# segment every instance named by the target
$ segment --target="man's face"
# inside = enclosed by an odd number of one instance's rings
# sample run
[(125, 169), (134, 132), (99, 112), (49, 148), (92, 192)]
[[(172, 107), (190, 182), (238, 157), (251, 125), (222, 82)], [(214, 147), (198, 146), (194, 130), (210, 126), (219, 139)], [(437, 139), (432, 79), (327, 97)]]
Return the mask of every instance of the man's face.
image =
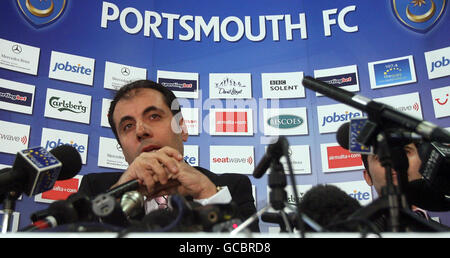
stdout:
[(129, 93), (130, 97), (119, 100), (114, 110), (113, 117), (117, 132), (126, 161), (131, 164), (136, 157), (143, 152), (147, 152), (159, 149), (165, 146), (171, 147), (183, 154), (183, 142), (187, 140), (188, 136), (187, 132), (181, 128), (185, 129), (183, 119), (175, 119), (170, 109), (165, 102), (162, 94), (156, 90), (144, 88), (133, 90)]
[[(386, 186), (385, 168), (381, 165), (380, 161), (376, 155), (368, 155), (368, 170), (370, 171), (364, 170), (364, 177), (366, 181), (370, 186), (374, 186), (379, 195), (382, 187)], [(418, 154), (417, 148), (412, 143), (405, 146), (404, 148), (409, 162), (409, 166), (407, 171), (408, 181), (410, 181), (422, 178), (419, 170), (422, 163)], [(393, 169), (393, 181), (394, 185), (398, 185), (397, 176), (397, 172)]]

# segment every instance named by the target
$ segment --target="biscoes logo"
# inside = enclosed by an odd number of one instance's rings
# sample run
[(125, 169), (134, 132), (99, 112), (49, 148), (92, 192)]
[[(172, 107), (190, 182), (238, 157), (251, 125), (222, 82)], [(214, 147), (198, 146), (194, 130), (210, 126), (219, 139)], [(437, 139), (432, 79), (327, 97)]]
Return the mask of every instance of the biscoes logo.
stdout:
[(420, 32), (425, 33), (431, 29), (437, 22), (443, 14), (445, 5), (446, 5), (446, 0), (411, 0), (407, 1), (403, 0), (392, 0), (392, 8), (395, 15), (400, 22), (408, 28)]
[(23, 14), (32, 25), (40, 27), (50, 24), (60, 18), (65, 9), (68, 0), (16, 0), (19, 8)]

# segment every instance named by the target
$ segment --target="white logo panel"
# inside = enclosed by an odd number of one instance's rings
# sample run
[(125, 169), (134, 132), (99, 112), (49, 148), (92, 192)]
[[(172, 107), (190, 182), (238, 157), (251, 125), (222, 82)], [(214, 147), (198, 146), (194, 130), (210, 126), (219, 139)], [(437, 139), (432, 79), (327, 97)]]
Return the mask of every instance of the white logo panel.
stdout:
[(254, 146), (210, 146), (210, 170), (215, 173), (229, 173), (248, 174), (252, 174), (254, 169)]
[(251, 73), (209, 73), (209, 79), (210, 99), (248, 99), (252, 98), (252, 94)]
[(49, 71), (49, 78), (72, 82), (92, 86), (93, 84), (95, 59), (75, 55), (53, 51), (52, 50)]
[(427, 52), (424, 53), (425, 57), (428, 75), (428, 79), (433, 79), (442, 77), (450, 75), (450, 47), (446, 47), (446, 48), (439, 49)]
[(29, 125), (20, 124), (11, 122), (3, 121), (0, 120), (0, 152), (15, 154), (19, 151), (23, 150), (28, 148), (29, 141), (30, 127)]
[(147, 78), (147, 70), (144, 68), (135, 67), (116, 63), (105, 61), (105, 65), (104, 88), (115, 90), (119, 89), (124, 85), (130, 83), (134, 81), (145, 79)]
[(54, 118), (88, 124), (90, 123), (91, 100), (91, 96), (87, 95), (64, 91), (57, 90), (49, 88), (48, 87), (47, 92), (45, 111), (44, 116)]
[(446, 117), (450, 116), (450, 86), (434, 89), (431, 90), (432, 100), (436, 118), (439, 118)]
[(262, 94), (264, 99), (275, 99), (298, 98), (305, 98), (305, 90), (302, 84), (303, 76), (303, 72), (292, 72), (288, 73), (261, 73), (262, 89)]
[(3, 68), (15, 71), (33, 75), (37, 75), (38, 66), (39, 62), (40, 49), (36, 47), (31, 46), (15, 42), (6, 40), (0, 38), (0, 67)]
[(88, 135), (79, 133), (72, 132), (53, 129), (47, 128), (43, 128), (42, 131), (41, 145), (49, 151), (54, 148), (58, 146), (66, 144), (70, 145), (76, 149), (80, 153), (82, 161), (82, 164), (86, 164), (87, 155), (88, 147)]
[(103, 167), (125, 170), (129, 167), (122, 152), (122, 148), (121, 147), (115, 138), (100, 137), (99, 140), (98, 162), (98, 166)]

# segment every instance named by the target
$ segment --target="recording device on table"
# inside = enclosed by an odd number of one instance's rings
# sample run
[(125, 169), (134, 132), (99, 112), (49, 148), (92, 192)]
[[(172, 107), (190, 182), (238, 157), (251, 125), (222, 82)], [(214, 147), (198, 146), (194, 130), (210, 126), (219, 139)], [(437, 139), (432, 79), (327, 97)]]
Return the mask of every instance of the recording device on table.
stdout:
[[(396, 110), (390, 106), (377, 102), (367, 98), (330, 85), (306, 75), (303, 80), (303, 85), (328, 97), (368, 113), (367, 122), (356, 121), (352, 124), (345, 125), (338, 130), (337, 139), (340, 144), (350, 150), (365, 154), (376, 153), (383, 167), (385, 168), (387, 185), (383, 190), (381, 198), (364, 209), (366, 211), (372, 209), (372, 214), (382, 210), (387, 210), (389, 231), (398, 232), (411, 229), (409, 223), (419, 225), (420, 229), (427, 231), (440, 231), (444, 229), (430, 225), (426, 221), (418, 219), (410, 210), (409, 202), (413, 195), (409, 194), (405, 197), (405, 192), (414, 192), (414, 188), (428, 192), (428, 197), (439, 197), (434, 206), (446, 205), (447, 194), (450, 187), (448, 168), (448, 145), (450, 141), (450, 133), (443, 129), (427, 121), (420, 120)], [(419, 182), (412, 184), (408, 184), (406, 171), (409, 165), (403, 146), (407, 143), (419, 140), (432, 146), (427, 150), (420, 150), (424, 165), (421, 170), (425, 182)], [(392, 168), (398, 172), (398, 186), (394, 186), (391, 172)], [(440, 157), (438, 162), (435, 157)], [(408, 221), (406, 224), (401, 222)]]
[(132, 180), (91, 198), (79, 193), (72, 194), (67, 199), (54, 202), (46, 209), (36, 212), (31, 215), (32, 224), (19, 231), (40, 231), (91, 232), (118, 232), (120, 237), (132, 232), (196, 232), (200, 231), (209, 232), (229, 232), (242, 221), (238, 218), (237, 206), (233, 203), (225, 204), (207, 205), (203, 206), (178, 195), (169, 196), (169, 201), (173, 209), (163, 210), (156, 210), (144, 215), (144, 197), (137, 190), (139, 185), (137, 180)]
[(62, 145), (52, 149), (49, 153), (45, 148), (39, 147), (35, 147), (20, 151), (17, 154), (12, 168), (5, 168), (0, 171), (0, 201), (3, 201), (5, 214), (3, 218), (2, 231), (4, 234), (8, 228), (10, 217), (15, 208), (15, 202), (22, 193), (31, 196), (44, 192), (51, 189), (57, 180), (65, 180), (74, 177), (81, 170), (81, 158), (76, 149), (69, 145)]

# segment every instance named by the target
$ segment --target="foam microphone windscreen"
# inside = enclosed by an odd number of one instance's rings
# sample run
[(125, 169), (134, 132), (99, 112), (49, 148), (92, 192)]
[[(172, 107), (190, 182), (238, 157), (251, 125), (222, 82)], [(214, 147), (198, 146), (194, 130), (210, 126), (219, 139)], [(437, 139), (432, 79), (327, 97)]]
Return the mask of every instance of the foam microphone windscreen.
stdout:
[(349, 148), (349, 122), (346, 122), (340, 126), (336, 134), (336, 139), (340, 146), (348, 150)]
[(79, 153), (73, 146), (67, 145), (60, 145), (49, 151), (62, 163), (62, 167), (57, 180), (64, 180), (72, 178), (80, 172), (82, 164), (81, 157)]

